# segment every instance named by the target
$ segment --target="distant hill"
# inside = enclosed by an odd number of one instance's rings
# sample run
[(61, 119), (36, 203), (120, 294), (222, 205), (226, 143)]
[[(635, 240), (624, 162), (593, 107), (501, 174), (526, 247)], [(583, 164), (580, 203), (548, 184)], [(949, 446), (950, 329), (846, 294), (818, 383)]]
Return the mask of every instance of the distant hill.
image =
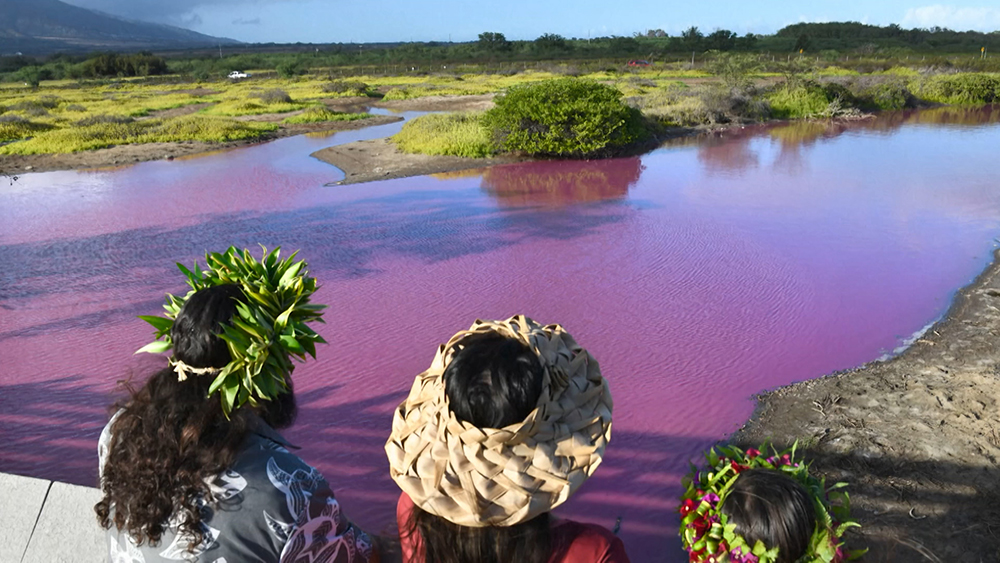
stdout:
[(0, 0), (0, 55), (8, 55), (20, 52), (26, 55), (37, 55), (58, 52), (85, 52), (99, 50), (131, 51), (149, 49), (185, 49), (238, 42), (230, 39), (218, 38), (171, 26), (128, 20), (67, 4), (57, 0)]

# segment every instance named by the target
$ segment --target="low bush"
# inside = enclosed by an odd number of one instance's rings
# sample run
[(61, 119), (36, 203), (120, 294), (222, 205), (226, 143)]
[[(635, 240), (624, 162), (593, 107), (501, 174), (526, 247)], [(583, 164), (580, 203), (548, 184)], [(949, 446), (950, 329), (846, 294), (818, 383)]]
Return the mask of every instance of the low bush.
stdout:
[(831, 101), (825, 89), (817, 84), (806, 81), (794, 86), (782, 85), (777, 87), (765, 97), (770, 106), (772, 116), (781, 119), (787, 119), (817, 117), (823, 115), (827, 112)]
[(382, 99), (386, 101), (399, 100), (403, 100), (408, 99), (412, 97), (407, 89), (403, 88), (393, 88), (388, 90)]
[(375, 95), (370, 85), (359, 81), (344, 81), (334, 81), (321, 86), (321, 90), (325, 93), (336, 94), (337, 96), (350, 97), (360, 96), (365, 97)]
[(278, 88), (254, 93), (251, 95), (260, 100), (266, 104), (289, 104), (293, 103), (291, 96), (284, 90)]
[(73, 112), (83, 112), (88, 111), (86, 107), (80, 104), (69, 104), (64, 107), (64, 111)]
[(103, 123), (87, 126), (53, 130), (39, 134), (28, 140), (16, 142), (0, 147), (0, 154), (50, 154), (69, 153), (102, 148), (116, 145), (161, 142), (194, 141), (215, 142), (261, 138), (278, 127), (274, 124), (246, 122), (200, 116), (186, 116), (178, 118), (164, 120), (154, 119), (124, 123)]
[(38, 133), (52, 129), (53, 126), (46, 124), (33, 122), (17, 116), (11, 115), (0, 116), (0, 142), (7, 142), (30, 137)]
[(263, 104), (250, 101), (226, 101), (210, 107), (201, 112), (207, 115), (211, 115), (233, 117), (237, 116), (271, 114), (285, 113), (305, 108), (305, 104), (297, 103), (281, 103)]
[(644, 119), (638, 110), (624, 103), (621, 92), (612, 87), (593, 81), (570, 78), (562, 78), (515, 86), (496, 99), (495, 107), (484, 114), (483, 123), (497, 147), (504, 151), (538, 155), (570, 157), (587, 157), (611, 155), (645, 139), (649, 135)]
[(888, 81), (861, 88), (855, 94), (861, 108), (868, 110), (900, 110), (914, 105), (914, 97), (903, 81)]
[(407, 122), (399, 132), (390, 139), (404, 152), (434, 155), (450, 155), (474, 158), (491, 156), (495, 151), (489, 134), (482, 124), (482, 113), (449, 113), (445, 114), (428, 114)]
[(134, 121), (133, 117), (118, 115), (92, 115), (77, 121), (74, 125), (78, 127), (88, 127), (94, 125), (109, 123), (118, 124), (130, 123)]
[(1000, 101), (1000, 75), (981, 73), (966, 73), (953, 75), (937, 75), (915, 83), (917, 96), (928, 101), (947, 104), (964, 105), (984, 104)]
[(313, 106), (305, 110), (300, 114), (284, 119), (282, 123), (291, 124), (296, 124), (341, 121), (350, 121), (361, 120), (373, 117), (373, 115), (368, 113), (349, 113), (332, 111), (325, 107), (321, 106)]

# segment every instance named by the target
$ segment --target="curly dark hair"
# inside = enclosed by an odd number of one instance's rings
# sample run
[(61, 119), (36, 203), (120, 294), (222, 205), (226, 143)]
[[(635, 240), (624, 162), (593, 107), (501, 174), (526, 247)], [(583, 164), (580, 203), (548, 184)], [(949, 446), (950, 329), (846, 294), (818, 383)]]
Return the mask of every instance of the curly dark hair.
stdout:
[[(209, 398), (208, 391), (213, 377), (192, 375), (182, 382), (171, 368), (156, 372), (138, 391), (125, 383), (129, 398), (112, 407), (120, 412), (111, 428), (112, 439), (102, 474), (101, 488), (104, 495), (95, 508), (101, 527), (108, 529), (113, 525), (120, 531), (126, 531), (137, 545), (159, 543), (171, 517), (177, 515), (178, 533), (190, 538), (188, 549), (192, 550), (204, 540), (202, 523), (206, 516), (198, 501), (212, 502), (208, 481), (232, 466), (247, 436), (261, 420), (275, 428), (287, 427), (294, 419), (296, 408), (289, 380), (289, 392), (256, 408), (245, 406), (235, 410), (227, 420), (218, 398)], [(195, 292), (180, 311), (171, 331), (174, 357), (193, 367), (223, 367), (231, 360), (226, 343), (217, 336), (234, 315), (237, 301), (246, 302), (242, 291), (236, 285), (221, 285)]]

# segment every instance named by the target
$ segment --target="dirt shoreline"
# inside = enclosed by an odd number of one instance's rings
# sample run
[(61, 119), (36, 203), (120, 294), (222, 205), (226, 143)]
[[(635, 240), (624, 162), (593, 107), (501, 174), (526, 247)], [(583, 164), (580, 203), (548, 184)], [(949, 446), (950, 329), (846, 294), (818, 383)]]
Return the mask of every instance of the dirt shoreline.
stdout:
[(863, 525), (860, 531), (849, 533), (849, 548), (871, 548), (864, 561), (1000, 561), (1000, 345), (1000, 249), (989, 267), (971, 284), (959, 291), (946, 316), (927, 330), (908, 350), (889, 360), (872, 362), (853, 369), (759, 394), (755, 415), (728, 441), (744, 447), (757, 445), (768, 438), (780, 448), (798, 441), (817, 471), (830, 482), (847, 481), (855, 517)]

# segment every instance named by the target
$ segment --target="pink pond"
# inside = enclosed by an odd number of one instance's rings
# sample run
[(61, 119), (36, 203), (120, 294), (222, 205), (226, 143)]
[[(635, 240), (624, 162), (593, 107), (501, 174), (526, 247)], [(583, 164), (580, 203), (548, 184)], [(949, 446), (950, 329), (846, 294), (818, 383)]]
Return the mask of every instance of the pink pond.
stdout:
[(94, 171), (27, 174), (0, 192), (0, 471), (94, 485), (96, 478), (95, 442), (120, 379), (142, 377), (164, 363), (163, 358), (131, 356), (152, 334), (136, 314), (157, 314), (165, 293), (185, 290), (174, 261), (188, 263), (229, 245), (298, 248), (322, 284), (318, 300), (330, 305), (319, 361), (304, 364), (295, 374), (302, 410), (298, 424), (286, 434), (333, 483), (352, 518), (371, 530), (390, 529), (398, 491), (388, 477), (383, 448), (393, 408), (432, 358), (435, 346), (477, 318), (503, 318), (520, 311), (546, 323), (560, 322), (600, 361), (615, 398), (615, 430), (604, 463), (590, 483), (557, 513), (619, 527), (634, 561), (685, 560), (676, 539), (676, 498), (687, 461), (740, 426), (752, 414), (754, 392), (852, 367), (890, 354), (946, 311), (955, 290), (971, 281), (988, 263), (1000, 225), (1000, 109), (942, 110), (892, 114), (850, 125), (805, 124), (749, 128), (727, 137), (663, 148), (642, 157), (606, 161), (517, 164), (482, 171), (331, 187), (343, 174), (307, 155), (324, 146), (394, 133), (398, 124), (328, 137), (299, 137), (197, 158)]

